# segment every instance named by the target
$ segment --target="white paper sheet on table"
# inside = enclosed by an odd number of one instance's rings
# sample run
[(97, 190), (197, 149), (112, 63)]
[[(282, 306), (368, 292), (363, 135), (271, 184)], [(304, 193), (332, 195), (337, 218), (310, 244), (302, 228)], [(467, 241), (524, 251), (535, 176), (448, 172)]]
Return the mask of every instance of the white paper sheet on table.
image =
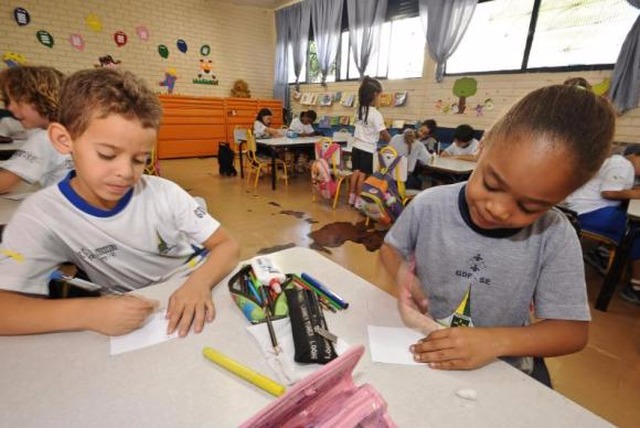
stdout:
[(384, 363), (411, 365), (424, 365), (424, 363), (418, 363), (414, 361), (413, 356), (409, 350), (410, 346), (414, 344), (424, 337), (424, 334), (405, 327), (390, 327), (368, 326), (369, 349), (371, 354), (372, 361)]
[(157, 344), (174, 338), (178, 336), (176, 331), (170, 335), (166, 333), (168, 321), (165, 317), (165, 310), (160, 310), (152, 315), (147, 323), (139, 329), (125, 335), (111, 337), (110, 346), (110, 354), (115, 355), (139, 349)]
[(25, 192), (23, 193), (9, 193), (1, 196), (2, 198), (15, 201), (20, 201), (25, 199), (34, 193), (35, 192)]

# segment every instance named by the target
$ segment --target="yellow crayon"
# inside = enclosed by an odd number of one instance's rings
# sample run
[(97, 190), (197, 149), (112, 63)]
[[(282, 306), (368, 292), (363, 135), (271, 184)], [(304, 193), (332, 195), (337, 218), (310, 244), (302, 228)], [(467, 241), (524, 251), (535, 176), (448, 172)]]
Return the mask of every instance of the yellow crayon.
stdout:
[(251, 383), (271, 394), (278, 397), (284, 394), (286, 387), (265, 376), (237, 362), (223, 354), (209, 347), (204, 347), (203, 352), (204, 356), (210, 360), (231, 372)]

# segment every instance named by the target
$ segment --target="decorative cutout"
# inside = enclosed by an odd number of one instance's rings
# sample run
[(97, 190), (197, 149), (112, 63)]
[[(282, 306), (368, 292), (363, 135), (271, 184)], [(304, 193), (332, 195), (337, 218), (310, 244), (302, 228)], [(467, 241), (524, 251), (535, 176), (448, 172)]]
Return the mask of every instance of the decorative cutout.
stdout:
[(2, 55), (2, 60), (9, 68), (16, 67), (23, 65), (27, 63), (26, 58), (21, 54), (9, 51), (7, 51)]
[(75, 33), (69, 35), (69, 43), (70, 43), (72, 47), (79, 51), (83, 51), (85, 47), (85, 42), (83, 38), (80, 34)]
[(158, 52), (161, 57), (165, 59), (168, 58), (169, 54), (169, 51), (167, 46), (162, 44), (160, 45), (158, 45)]
[(219, 83), (217, 78), (213, 73), (213, 64), (212, 60), (200, 59), (198, 77), (193, 79), (192, 83), (197, 84), (218, 85)]
[(396, 92), (394, 95), (394, 106), (397, 107), (404, 106), (407, 100), (408, 96), (408, 91), (402, 91), (400, 92)]
[(29, 24), (30, 22), (30, 16), (29, 12), (25, 9), (21, 7), (16, 7), (18, 8), (15, 8), (13, 13), (14, 19), (19, 26), (25, 26)]
[(149, 40), (150, 36), (149, 31), (147, 27), (143, 25), (136, 27), (135, 31), (138, 36), (140, 40), (145, 42)]
[(182, 39), (178, 39), (176, 43), (176, 45), (179, 51), (183, 53), (185, 53), (188, 51), (188, 47), (186, 42)]
[(103, 67), (104, 68), (116, 68), (122, 62), (119, 60), (114, 60), (114, 58), (110, 55), (107, 55), (99, 57), (99, 64), (94, 65), (94, 67), (99, 68)]
[(476, 79), (468, 77), (463, 77), (455, 81), (452, 91), (455, 96), (459, 97), (459, 101), (456, 105), (456, 114), (464, 114), (466, 107), (466, 98), (475, 95), (477, 91), (477, 83)]
[(114, 33), (113, 37), (114, 41), (117, 46), (117, 47), (121, 47), (127, 44), (128, 38), (128, 36), (121, 30), (119, 30)]
[(201, 56), (207, 56), (211, 53), (211, 49), (209, 45), (206, 44), (201, 46), (200, 51)]
[(159, 82), (159, 86), (163, 87), (167, 87), (168, 94), (172, 94), (174, 89), (175, 84), (178, 77), (177, 76), (177, 70), (174, 68), (170, 68), (165, 71), (164, 80), (163, 80)]
[(52, 35), (48, 32), (44, 30), (41, 30), (36, 33), (36, 37), (40, 43), (49, 48), (52, 48), (54, 44), (54, 39)]
[(101, 32), (102, 30), (102, 23), (98, 15), (92, 13), (87, 16), (85, 20), (86, 25), (93, 31), (96, 32)]

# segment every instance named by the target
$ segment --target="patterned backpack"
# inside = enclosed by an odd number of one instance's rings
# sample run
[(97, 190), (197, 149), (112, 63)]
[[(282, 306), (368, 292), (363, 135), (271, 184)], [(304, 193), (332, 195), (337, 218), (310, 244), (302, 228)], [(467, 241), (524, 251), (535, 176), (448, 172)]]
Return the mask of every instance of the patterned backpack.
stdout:
[(323, 151), (323, 145), (321, 141), (316, 144), (316, 152), (317, 158), (312, 164), (311, 169), (312, 183), (314, 193), (319, 194), (326, 199), (330, 199), (335, 195), (337, 188), (337, 183), (331, 173), (330, 160), (336, 151), (340, 149), (340, 146), (336, 143), (332, 143)]
[(360, 194), (362, 201), (361, 211), (372, 220), (384, 225), (388, 225), (394, 222), (400, 215), (404, 207), (401, 195), (398, 186), (396, 178), (394, 177), (398, 164), (403, 158), (396, 155), (391, 163), (387, 167), (384, 158), (381, 152), (377, 153), (380, 167), (375, 173), (367, 178), (363, 184), (362, 190)]

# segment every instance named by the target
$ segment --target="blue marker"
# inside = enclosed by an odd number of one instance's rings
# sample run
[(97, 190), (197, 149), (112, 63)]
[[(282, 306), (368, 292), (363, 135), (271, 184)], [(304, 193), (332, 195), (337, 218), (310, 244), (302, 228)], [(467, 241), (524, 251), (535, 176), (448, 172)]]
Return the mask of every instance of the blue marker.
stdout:
[(262, 300), (259, 295), (258, 292), (255, 287), (251, 280), (249, 278), (245, 278), (246, 283), (248, 288), (255, 298), (259, 305), (262, 305)]
[(320, 291), (337, 304), (343, 309), (348, 308), (349, 304), (346, 302), (339, 296), (318, 281), (313, 278), (309, 275), (305, 273), (302, 273), (301, 276), (304, 280)]

